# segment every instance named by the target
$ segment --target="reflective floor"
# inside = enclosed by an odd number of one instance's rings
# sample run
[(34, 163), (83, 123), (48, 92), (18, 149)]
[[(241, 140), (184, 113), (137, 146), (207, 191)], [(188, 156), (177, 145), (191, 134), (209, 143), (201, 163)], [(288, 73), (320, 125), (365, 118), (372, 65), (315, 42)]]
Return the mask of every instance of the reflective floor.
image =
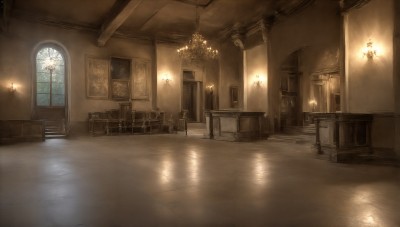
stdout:
[(356, 164), (338, 164), (315, 158), (310, 145), (263, 141), (252, 143), (236, 143), (210, 140), (176, 134), (168, 135), (144, 135), (122, 136), (82, 137), (70, 139), (51, 139), (41, 143), (24, 143), (0, 146), (0, 226), (10, 227), (15, 226), (43, 227), (48, 226), (184, 226), (371, 226), (400, 226), (400, 168), (388, 166), (371, 166)]

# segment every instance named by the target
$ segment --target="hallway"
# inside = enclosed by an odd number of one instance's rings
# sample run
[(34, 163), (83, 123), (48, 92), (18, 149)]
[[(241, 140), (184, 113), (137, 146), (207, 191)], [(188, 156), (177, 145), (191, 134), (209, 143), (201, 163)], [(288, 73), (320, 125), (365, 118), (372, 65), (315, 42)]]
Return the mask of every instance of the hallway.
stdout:
[(110, 136), (94, 137), (79, 137), (68, 139), (49, 139), (42, 143), (23, 143), (0, 146), (0, 226), (193, 226), (400, 226), (400, 219), (398, 212), (400, 205), (400, 169), (395, 167), (332, 163), (316, 158), (309, 144), (302, 144), (262, 141), (251, 143), (236, 143), (210, 140), (176, 134), (159, 135)]

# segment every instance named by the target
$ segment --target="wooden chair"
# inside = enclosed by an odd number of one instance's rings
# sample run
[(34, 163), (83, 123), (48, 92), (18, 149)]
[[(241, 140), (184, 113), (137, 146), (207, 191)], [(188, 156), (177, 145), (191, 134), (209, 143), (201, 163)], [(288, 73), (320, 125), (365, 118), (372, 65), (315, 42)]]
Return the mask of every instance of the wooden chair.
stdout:
[(179, 131), (185, 131), (185, 135), (187, 135), (187, 116), (188, 110), (182, 110), (179, 115), (178, 122), (178, 127), (177, 127)]
[(89, 133), (93, 136), (99, 133), (105, 134), (106, 132), (107, 134), (107, 126), (108, 118), (107, 113), (103, 112), (90, 112), (88, 115), (88, 121), (89, 129)]
[(175, 122), (174, 115), (171, 113), (163, 113), (162, 128), (165, 131), (169, 133), (173, 133), (176, 132)]
[(147, 118), (147, 122), (150, 134), (151, 133), (153, 133), (153, 130), (156, 129), (157, 129), (159, 133), (162, 129), (164, 117), (164, 113), (159, 111), (150, 111), (152, 112), (148, 112)]
[(120, 113), (118, 109), (112, 109), (107, 111), (106, 112), (108, 117), (106, 127), (106, 134), (109, 135), (114, 133), (115, 132), (121, 133), (122, 131), (122, 121), (123, 121), (120, 117)]
[(132, 121), (132, 103), (130, 102), (124, 102), (126, 103), (122, 103), (118, 104), (120, 105), (119, 115), (120, 114), (119, 118), (121, 119), (121, 123), (122, 131), (125, 132), (130, 128)]
[(144, 133), (146, 133), (147, 129), (146, 112), (133, 110), (131, 113), (131, 120), (132, 118), (130, 125), (132, 135), (135, 131), (141, 131)]

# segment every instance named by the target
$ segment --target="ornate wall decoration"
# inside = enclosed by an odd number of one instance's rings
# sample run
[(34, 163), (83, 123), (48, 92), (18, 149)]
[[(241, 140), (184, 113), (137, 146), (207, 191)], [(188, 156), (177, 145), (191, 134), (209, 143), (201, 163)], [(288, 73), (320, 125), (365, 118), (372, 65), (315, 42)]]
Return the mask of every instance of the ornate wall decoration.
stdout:
[(115, 100), (127, 100), (130, 98), (130, 94), (129, 81), (125, 80), (113, 80), (111, 81), (112, 95), (112, 99)]
[(147, 100), (149, 99), (149, 95), (151, 74), (151, 66), (150, 61), (148, 61), (141, 59), (135, 59), (134, 62), (133, 66), (132, 83), (132, 89), (131, 93), (132, 95), (132, 99), (139, 100)]
[(110, 64), (110, 71), (111, 79), (122, 79), (129, 80), (131, 75), (131, 59), (121, 58), (115, 57), (111, 57)]
[(109, 95), (109, 61), (106, 59), (101, 59), (87, 56), (86, 59), (86, 94), (88, 98), (97, 99), (108, 99)]

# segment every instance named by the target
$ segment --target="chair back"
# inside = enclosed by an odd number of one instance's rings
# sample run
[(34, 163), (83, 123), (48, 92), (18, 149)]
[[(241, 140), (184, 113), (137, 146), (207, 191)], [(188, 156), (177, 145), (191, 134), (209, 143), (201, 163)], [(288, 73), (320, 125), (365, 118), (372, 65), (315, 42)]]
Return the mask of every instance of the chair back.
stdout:
[(128, 120), (129, 118), (128, 114), (132, 112), (132, 103), (130, 102), (126, 102), (124, 103), (119, 103), (120, 107), (120, 112), (119, 110), (120, 115), (120, 119)]

